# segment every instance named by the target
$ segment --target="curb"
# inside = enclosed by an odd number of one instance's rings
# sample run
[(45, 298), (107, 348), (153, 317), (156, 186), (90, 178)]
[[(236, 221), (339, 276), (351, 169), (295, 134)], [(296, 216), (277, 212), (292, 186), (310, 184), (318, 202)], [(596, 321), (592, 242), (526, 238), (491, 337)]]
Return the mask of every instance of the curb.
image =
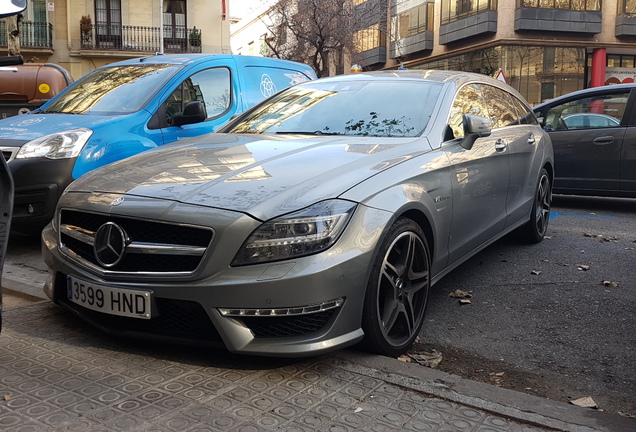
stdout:
[(391, 383), (409, 389), (461, 404), (482, 411), (486, 411), (518, 421), (566, 432), (617, 432), (636, 431), (636, 420), (548, 399), (494, 386), (489, 384), (474, 381), (416, 364), (403, 362), (396, 359), (357, 352), (350, 350), (333, 352), (326, 360), (344, 369)]
[(43, 282), (15, 276), (6, 273), (6, 269), (10, 266), (5, 263), (5, 271), (2, 277), (2, 287), (11, 290), (23, 293), (35, 297), (47, 300), (49, 300), (43, 290)]

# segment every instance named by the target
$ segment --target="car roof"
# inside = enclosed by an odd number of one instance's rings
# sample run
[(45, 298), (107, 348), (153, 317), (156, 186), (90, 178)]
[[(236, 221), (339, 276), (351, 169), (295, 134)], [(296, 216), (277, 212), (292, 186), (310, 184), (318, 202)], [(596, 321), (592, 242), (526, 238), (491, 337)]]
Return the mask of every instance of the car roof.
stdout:
[(601, 86), (584, 89), (569, 93), (549, 100), (541, 103), (533, 107), (533, 111), (534, 110), (540, 109), (548, 105), (551, 105), (555, 103), (559, 103), (566, 100), (576, 98), (590, 94), (594, 94), (598, 92), (615, 91), (627, 90), (636, 89), (636, 83), (629, 83), (627, 84), (621, 84)]
[[(298, 65), (302, 65), (295, 62), (267, 57), (253, 56), (241, 56), (229, 54), (212, 54), (190, 53), (183, 53), (181, 54), (158, 54), (150, 56), (134, 58), (108, 64), (104, 67), (114, 66), (148, 64), (188, 65), (205, 62), (212, 59), (229, 60), (237, 61), (242, 63), (249, 62), (255, 65), (266, 65), (286, 63)], [(309, 68), (309, 66), (303, 65), (302, 66)]]
[(333, 77), (321, 78), (320, 82), (335, 81), (366, 80), (380, 80), (403, 79), (420, 80), (454, 85), (458, 87), (468, 83), (486, 83), (500, 88), (515, 95), (515, 96), (526, 103), (526, 100), (517, 90), (503, 82), (487, 75), (476, 73), (459, 71), (441, 70), (413, 69), (411, 70), (391, 70), (364, 72), (339, 75)]

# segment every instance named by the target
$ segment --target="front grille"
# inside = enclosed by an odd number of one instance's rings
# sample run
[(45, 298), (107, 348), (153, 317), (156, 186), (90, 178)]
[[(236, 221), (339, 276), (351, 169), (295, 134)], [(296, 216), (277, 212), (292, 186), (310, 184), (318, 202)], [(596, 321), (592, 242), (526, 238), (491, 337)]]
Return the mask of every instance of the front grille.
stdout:
[[(213, 233), (211, 229), (176, 224), (85, 212), (65, 209), (61, 211), (60, 222), (61, 229), (60, 241), (66, 254), (77, 257), (95, 266), (103, 267), (96, 258), (92, 242), (98, 229), (107, 222), (115, 223), (124, 230), (130, 241), (122, 258), (117, 264), (107, 268), (113, 272), (172, 273), (193, 272), (201, 262), (203, 253), (212, 241)], [(157, 251), (157, 245), (163, 248), (159, 254)], [(83, 235), (72, 235), (80, 231)]]
[(299, 336), (317, 332), (324, 328), (329, 322), (337, 309), (332, 309), (322, 312), (304, 315), (274, 317), (270, 316), (264, 317), (249, 317), (243, 318), (244, 324), (251, 330), (255, 337), (260, 338), (285, 337)]

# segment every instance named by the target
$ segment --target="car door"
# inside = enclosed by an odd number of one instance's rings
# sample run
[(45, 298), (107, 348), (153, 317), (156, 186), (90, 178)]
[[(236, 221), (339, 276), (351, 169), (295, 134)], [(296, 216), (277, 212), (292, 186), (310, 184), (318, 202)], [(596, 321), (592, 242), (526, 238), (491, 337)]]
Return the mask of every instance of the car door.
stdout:
[(535, 117), (525, 105), (514, 96), (500, 88), (482, 83), (481, 87), (489, 109), (493, 132), (499, 134), (501, 141), (499, 145), (505, 145), (505, 150), (508, 154), (508, 160), (510, 172), (506, 203), (507, 220), (506, 227), (517, 223), (521, 218), (526, 216), (531, 208), (536, 188), (536, 174), (540, 171), (537, 165), (542, 159), (536, 157), (538, 140), (542, 137), (537, 135), (539, 125)]
[(506, 204), (509, 175), (508, 153), (499, 146), (507, 137), (502, 130), (494, 130), (489, 137), (478, 138), (469, 150), (460, 145), (463, 137), (462, 116), (466, 113), (488, 118), (490, 114), (479, 84), (467, 84), (458, 91), (455, 97), (449, 118), (449, 136), (451, 130), (453, 136), (443, 144), (451, 165), (451, 181), (453, 190), (452, 197), (453, 207), (449, 248), (449, 265), (456, 261), (491, 239), (503, 230), (506, 222)]
[[(564, 193), (572, 192), (615, 191), (619, 190), (620, 160), (626, 130), (623, 119), (629, 97), (629, 90), (621, 89), (617, 91), (605, 88), (591, 94), (587, 93), (554, 105), (548, 105), (540, 114), (544, 119), (544, 129), (548, 131), (553, 144), (555, 161), (555, 177), (554, 188), (555, 192)], [(619, 123), (590, 121), (590, 118), (599, 115), (614, 117)]]
[(632, 197), (636, 196), (636, 89), (632, 93), (628, 102), (628, 112), (625, 113), (626, 120), (625, 124), (626, 128), (621, 151), (620, 162), (620, 172), (619, 185), (621, 193)]
[[(226, 66), (221, 66), (204, 69), (192, 74), (181, 81), (177, 87), (168, 93), (151, 121), (151, 129), (161, 129), (164, 144), (187, 138), (209, 133), (228, 120), (232, 113), (233, 92), (232, 75), (230, 68)], [(182, 113), (186, 105), (194, 101), (198, 101), (204, 104), (207, 117), (205, 121), (179, 126), (171, 126), (171, 119), (177, 113)]]

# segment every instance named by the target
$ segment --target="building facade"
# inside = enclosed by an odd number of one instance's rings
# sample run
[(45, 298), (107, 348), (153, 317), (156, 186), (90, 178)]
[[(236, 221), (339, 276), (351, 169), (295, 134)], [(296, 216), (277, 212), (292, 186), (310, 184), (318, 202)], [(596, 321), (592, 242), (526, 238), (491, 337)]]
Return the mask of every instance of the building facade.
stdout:
[(636, 76), (636, 0), (605, 1), (595, 0), (440, 0), (433, 2), (418, 0), (394, 0), (390, 6), (390, 27), (386, 43), (388, 53), (386, 62), (363, 65), (369, 68), (394, 68), (400, 65), (411, 69), (426, 68), (472, 71), (494, 76), (499, 73), (533, 105), (560, 95), (591, 86), (633, 81)]
[[(427, 68), (471, 71), (494, 76), (498, 74), (525, 96), (532, 105), (586, 87), (633, 81), (636, 75), (636, 0), (442, 0), (352, 0), (353, 6), (361, 10), (360, 16), (370, 17), (364, 10), (377, 10), (375, 21), (354, 35), (356, 52), (334, 60), (334, 73), (349, 72), (352, 62), (362, 66), (362, 70), (391, 69), (402, 67), (413, 69)], [(258, 41), (267, 35), (262, 21), (254, 18), (240, 22), (232, 36), (232, 46), (243, 54), (267, 55)]]
[[(28, 0), (28, 6), (20, 25), (20, 51), (25, 61), (56, 63), (65, 68), (76, 78), (102, 65), (123, 59), (150, 55), (158, 52), (171, 53), (188, 52), (231, 53), (229, 35), (228, 0), (209, 1), (201, 0)], [(0, 23), (0, 54), (7, 51), (6, 24), (3, 19)]]

